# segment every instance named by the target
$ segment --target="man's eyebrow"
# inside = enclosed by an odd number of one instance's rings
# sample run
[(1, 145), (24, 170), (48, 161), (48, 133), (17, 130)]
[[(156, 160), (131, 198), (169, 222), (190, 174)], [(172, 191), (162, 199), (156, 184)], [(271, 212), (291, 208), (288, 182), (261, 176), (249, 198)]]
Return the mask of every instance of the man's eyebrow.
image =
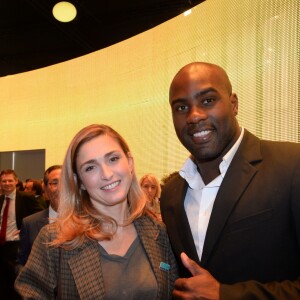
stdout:
[[(197, 92), (193, 95), (193, 98), (197, 98), (203, 96), (208, 93), (211, 92), (217, 92), (217, 90), (211, 87)], [(178, 103), (186, 102), (187, 98), (178, 98), (173, 100), (172, 99), (171, 106), (172, 106)]]
[(215, 88), (211, 87), (200, 91), (196, 93), (195, 92), (194, 98), (200, 97), (210, 92), (217, 92), (217, 90)]

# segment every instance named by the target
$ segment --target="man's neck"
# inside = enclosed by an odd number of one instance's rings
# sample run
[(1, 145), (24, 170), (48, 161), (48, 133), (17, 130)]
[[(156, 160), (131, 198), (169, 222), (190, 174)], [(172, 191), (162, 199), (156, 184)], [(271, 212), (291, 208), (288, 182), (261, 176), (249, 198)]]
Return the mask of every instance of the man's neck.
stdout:
[(219, 159), (217, 160), (208, 161), (200, 162), (196, 162), (197, 166), (197, 169), (200, 174), (203, 181), (205, 185), (206, 185), (220, 175), (220, 171), (219, 166), (222, 160), (223, 159)]

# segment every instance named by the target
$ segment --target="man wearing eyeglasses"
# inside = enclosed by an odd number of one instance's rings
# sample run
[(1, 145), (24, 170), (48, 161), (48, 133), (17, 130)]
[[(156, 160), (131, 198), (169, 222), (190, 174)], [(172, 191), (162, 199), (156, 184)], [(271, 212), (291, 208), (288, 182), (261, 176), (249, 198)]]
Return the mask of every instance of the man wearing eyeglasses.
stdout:
[(49, 202), (49, 207), (41, 211), (23, 219), (22, 225), (20, 233), (20, 246), (17, 258), (17, 266), (16, 271), (18, 274), (20, 270), (25, 264), (30, 254), (33, 243), (41, 228), (46, 225), (55, 221), (55, 219), (57, 216), (57, 211), (59, 203), (59, 185), (61, 174), (61, 165), (53, 165), (45, 171), (43, 180), (44, 186), (44, 190), (46, 198)]

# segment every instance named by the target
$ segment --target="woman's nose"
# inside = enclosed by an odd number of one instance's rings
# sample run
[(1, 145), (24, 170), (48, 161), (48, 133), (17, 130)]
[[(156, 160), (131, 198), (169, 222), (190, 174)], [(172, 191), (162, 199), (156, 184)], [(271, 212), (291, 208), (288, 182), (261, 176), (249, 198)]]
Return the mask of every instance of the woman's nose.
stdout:
[(107, 180), (111, 179), (111, 178), (113, 174), (113, 173), (110, 167), (105, 165), (101, 167), (101, 178), (105, 180)]

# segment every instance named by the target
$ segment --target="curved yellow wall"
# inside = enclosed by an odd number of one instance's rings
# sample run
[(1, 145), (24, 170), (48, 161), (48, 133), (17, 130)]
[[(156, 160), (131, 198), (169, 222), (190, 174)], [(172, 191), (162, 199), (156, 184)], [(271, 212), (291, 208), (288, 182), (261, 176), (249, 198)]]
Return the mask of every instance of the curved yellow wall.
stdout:
[(222, 65), (228, 72), (232, 80), (234, 90), (239, 94), (240, 104), (239, 120), (241, 124), (261, 137), (272, 139), (299, 141), (299, 102), (298, 98), (299, 70), (299, 45), (296, 40), (300, 33), (297, 24), (297, 15), (298, 1), (272, 0), (208, 0), (193, 9), (192, 14), (186, 17), (181, 15), (151, 30), (115, 45), (77, 59), (26, 73), (0, 78), (1, 124), (0, 133), (1, 151), (37, 149), (46, 149), (46, 167), (53, 164), (61, 163), (70, 140), (79, 129), (91, 123), (104, 123), (110, 125), (121, 133), (129, 141), (136, 163), (138, 176), (151, 172), (160, 177), (179, 168), (188, 154), (178, 142), (174, 132), (168, 102), (168, 89), (170, 81), (177, 71), (185, 64), (195, 60), (206, 61)]

